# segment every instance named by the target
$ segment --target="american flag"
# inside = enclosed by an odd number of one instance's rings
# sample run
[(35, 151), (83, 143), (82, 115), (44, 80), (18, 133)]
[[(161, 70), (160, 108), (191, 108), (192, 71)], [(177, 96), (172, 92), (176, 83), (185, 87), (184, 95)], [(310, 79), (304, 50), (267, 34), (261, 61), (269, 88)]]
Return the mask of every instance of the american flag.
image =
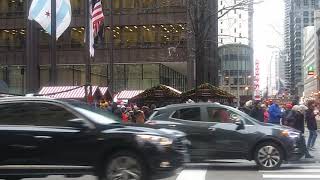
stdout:
[(104, 15), (103, 13), (101, 0), (92, 0), (92, 24), (94, 36), (97, 36), (101, 26), (103, 24), (104, 20)]

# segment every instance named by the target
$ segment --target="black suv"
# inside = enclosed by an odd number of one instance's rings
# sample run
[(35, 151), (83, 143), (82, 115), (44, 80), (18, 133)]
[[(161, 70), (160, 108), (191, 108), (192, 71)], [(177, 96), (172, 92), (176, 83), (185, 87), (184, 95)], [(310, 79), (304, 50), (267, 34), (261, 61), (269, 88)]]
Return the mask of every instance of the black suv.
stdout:
[(192, 103), (188, 104), (170, 105), (156, 110), (147, 123), (161, 127), (170, 128), (183, 131), (187, 134), (187, 138), (191, 143), (190, 153), (191, 161), (202, 161), (214, 159), (240, 159), (255, 160), (258, 166), (263, 169), (272, 169), (279, 168), (284, 160), (299, 160), (303, 155), (303, 135), (298, 131), (289, 128), (276, 125), (261, 123), (242, 112), (234, 108), (214, 103)]
[(48, 175), (55, 175), (61, 174), (70, 177), (78, 177), (82, 175), (92, 173), (101, 179), (124, 179), (145, 180), (155, 176), (160, 177), (171, 175), (172, 172), (180, 166), (185, 159), (186, 147), (183, 142), (183, 133), (173, 132), (165, 129), (161, 130), (133, 125), (126, 125), (118, 123), (112, 114), (92, 107), (76, 101), (65, 102), (56, 100), (32, 97), (23, 97), (19, 98), (0, 98), (0, 178), (9, 179), (16, 179), (28, 177), (44, 177)]

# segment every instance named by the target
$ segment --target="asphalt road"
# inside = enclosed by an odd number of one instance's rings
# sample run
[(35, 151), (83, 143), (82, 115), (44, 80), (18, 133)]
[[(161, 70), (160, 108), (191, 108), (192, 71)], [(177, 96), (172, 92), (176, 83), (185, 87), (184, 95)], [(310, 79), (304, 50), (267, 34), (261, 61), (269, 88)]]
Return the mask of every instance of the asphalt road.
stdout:
[[(300, 164), (284, 164), (280, 170), (270, 171), (263, 171), (257, 170), (256, 166), (252, 163), (244, 162), (239, 162), (235, 163), (229, 162), (227, 163), (216, 163), (188, 164), (182, 171), (177, 171), (176, 175), (162, 180), (234, 180), (232, 179), (241, 180), (283, 180), (287, 179), (289, 180), (293, 179), (297, 180), (314, 179), (320, 179), (320, 162), (312, 163), (311, 162)], [(62, 176), (51, 176), (47, 178), (29, 179), (24, 180), (95, 180), (96, 178), (92, 176), (86, 176), (79, 178), (65, 178)]]

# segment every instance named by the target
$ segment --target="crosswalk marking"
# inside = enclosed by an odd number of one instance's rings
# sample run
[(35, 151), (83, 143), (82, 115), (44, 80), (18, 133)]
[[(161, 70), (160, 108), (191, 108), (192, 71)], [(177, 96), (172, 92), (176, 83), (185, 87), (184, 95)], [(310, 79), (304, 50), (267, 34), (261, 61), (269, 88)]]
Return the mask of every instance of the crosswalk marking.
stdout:
[(263, 174), (262, 175), (263, 179), (320, 179), (320, 166), (310, 166), (288, 165), (290, 166), (285, 166), (281, 169), (272, 171), (258, 171)]
[(266, 179), (319, 179), (320, 177), (320, 175), (316, 175), (304, 174), (263, 174), (263, 178)]
[(207, 169), (185, 169), (187, 170), (183, 170), (179, 175), (176, 180), (206, 180), (206, 177)]
[(276, 171), (278, 170), (272, 171), (260, 171), (258, 172), (265, 173), (320, 173), (320, 169), (284, 169), (286, 170), (282, 170)]

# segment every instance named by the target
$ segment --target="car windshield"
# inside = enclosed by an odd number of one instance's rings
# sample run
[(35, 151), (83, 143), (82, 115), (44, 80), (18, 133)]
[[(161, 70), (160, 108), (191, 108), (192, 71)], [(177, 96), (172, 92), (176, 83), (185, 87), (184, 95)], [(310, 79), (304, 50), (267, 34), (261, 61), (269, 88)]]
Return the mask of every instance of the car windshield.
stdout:
[(69, 104), (74, 107), (75, 111), (76, 110), (85, 116), (89, 118), (93, 121), (100, 124), (112, 124), (121, 122), (121, 121), (118, 117), (114, 115), (110, 112), (109, 111), (103, 110), (94, 106), (91, 106), (79, 101), (68, 101)]

